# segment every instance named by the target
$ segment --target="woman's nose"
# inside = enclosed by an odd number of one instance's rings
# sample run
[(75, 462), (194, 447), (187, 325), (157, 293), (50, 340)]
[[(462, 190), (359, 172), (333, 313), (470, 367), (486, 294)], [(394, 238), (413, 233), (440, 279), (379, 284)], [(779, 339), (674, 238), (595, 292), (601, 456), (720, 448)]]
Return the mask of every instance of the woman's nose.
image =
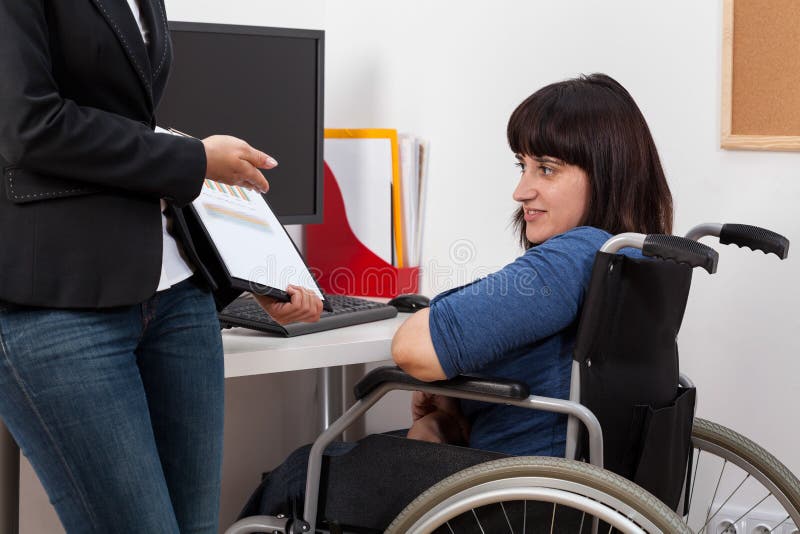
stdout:
[(535, 198), (537, 195), (535, 185), (532, 181), (523, 176), (520, 180), (516, 188), (512, 194), (514, 201), (521, 202)]

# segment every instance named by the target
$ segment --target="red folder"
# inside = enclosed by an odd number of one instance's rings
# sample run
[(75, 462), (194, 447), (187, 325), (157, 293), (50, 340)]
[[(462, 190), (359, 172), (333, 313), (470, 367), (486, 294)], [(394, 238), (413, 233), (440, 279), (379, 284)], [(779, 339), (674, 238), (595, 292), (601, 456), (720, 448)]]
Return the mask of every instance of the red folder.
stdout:
[(419, 267), (397, 268), (380, 258), (368, 248), (357, 238), (348, 222), (342, 194), (337, 181), (331, 169), (325, 163), (324, 169), (323, 224), (305, 226), (305, 258), (320, 287), (327, 293), (392, 298), (398, 294), (419, 292)]

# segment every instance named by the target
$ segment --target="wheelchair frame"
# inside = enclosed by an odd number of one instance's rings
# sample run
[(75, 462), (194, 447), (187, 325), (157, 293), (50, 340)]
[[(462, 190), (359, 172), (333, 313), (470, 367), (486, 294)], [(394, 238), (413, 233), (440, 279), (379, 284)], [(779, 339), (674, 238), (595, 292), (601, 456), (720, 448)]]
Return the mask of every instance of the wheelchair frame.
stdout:
[[(326, 447), (334, 441), (362, 415), (389, 392), (395, 390), (418, 391), (469, 400), (504, 404), (568, 415), (565, 458), (575, 459), (580, 421), (586, 428), (589, 442), (588, 461), (599, 468), (603, 468), (603, 442), (601, 426), (596, 416), (585, 406), (580, 403), (580, 364), (573, 360), (569, 400), (532, 395), (524, 384), (512, 381), (457, 377), (451, 380), (429, 383), (416, 380), (398, 369), (384, 368), (393, 378), (370, 386), (342, 416), (331, 424), (314, 442), (309, 457), (303, 518), (294, 520), (281, 516), (252, 516), (241, 519), (226, 530), (226, 534), (248, 534), (265, 531), (275, 534), (291, 534), (315, 532), (323, 454)], [(712, 274), (716, 271), (718, 255), (714, 249), (696, 242), (704, 236), (720, 237), (720, 244), (735, 244), (774, 253), (784, 260), (788, 254), (788, 240), (778, 234), (753, 226), (705, 223), (693, 227), (685, 237), (624, 233), (612, 237), (601, 247), (600, 252), (613, 254), (626, 247), (638, 248), (647, 256), (654, 256), (702, 267)], [(770, 479), (761, 480), (784, 507), (792, 507), (790, 500)], [(540, 492), (569, 505), (577, 503), (568, 493), (547, 489)], [(678, 387), (695, 387), (690, 379), (681, 373)], [(711, 450), (726, 451), (718, 445), (711, 444)], [(797, 524), (799, 517), (791, 517)]]

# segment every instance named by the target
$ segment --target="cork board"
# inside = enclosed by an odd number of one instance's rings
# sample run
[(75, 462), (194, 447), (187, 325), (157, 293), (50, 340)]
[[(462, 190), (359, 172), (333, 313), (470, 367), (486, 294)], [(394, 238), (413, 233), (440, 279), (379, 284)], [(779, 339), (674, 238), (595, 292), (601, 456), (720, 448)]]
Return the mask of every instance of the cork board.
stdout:
[(722, 133), (721, 142), (722, 148), (766, 150), (800, 150), (800, 0), (723, 0)]

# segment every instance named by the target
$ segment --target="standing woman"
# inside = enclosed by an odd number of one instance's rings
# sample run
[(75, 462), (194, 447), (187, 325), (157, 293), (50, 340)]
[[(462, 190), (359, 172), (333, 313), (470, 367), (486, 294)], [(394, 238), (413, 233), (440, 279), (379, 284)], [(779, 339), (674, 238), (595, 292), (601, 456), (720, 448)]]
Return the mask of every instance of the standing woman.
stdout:
[[(180, 210), (198, 196), (205, 177), (266, 192), (268, 184), (259, 170), (278, 165), (271, 157), (230, 136), (212, 136), (203, 141), (155, 133), (155, 110), (166, 83), (172, 55), (163, 0), (0, 0), (0, 168), (0, 415), (37, 472), (68, 533), (217, 533), (221, 466), (223, 402), (223, 358), (216, 308), (229, 302), (236, 293), (217, 288), (191, 242)], [(278, 303), (261, 296), (259, 302), (279, 321), (316, 320), (322, 305), (310, 292), (290, 287), (291, 303)]]

